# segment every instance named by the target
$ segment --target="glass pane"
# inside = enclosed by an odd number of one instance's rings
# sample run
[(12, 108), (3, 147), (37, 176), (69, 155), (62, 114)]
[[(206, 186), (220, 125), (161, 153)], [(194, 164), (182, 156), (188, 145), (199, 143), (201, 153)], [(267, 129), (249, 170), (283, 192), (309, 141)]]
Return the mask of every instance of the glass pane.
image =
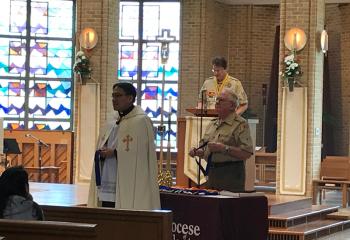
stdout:
[(170, 34), (175, 40), (179, 41), (180, 37), (180, 2), (145, 2), (144, 5), (143, 15), (144, 17), (143, 35), (143, 39), (152, 40), (156, 40), (156, 36), (161, 34), (163, 29), (170, 29)]
[(138, 54), (138, 44), (128, 43), (119, 43), (119, 54), (120, 58), (119, 59), (119, 63), (118, 78), (122, 80), (136, 80), (137, 78), (137, 74)]
[[(162, 104), (162, 84), (148, 83), (143, 83), (142, 86), (142, 97), (141, 106), (145, 111), (150, 118), (154, 121), (161, 121), (161, 109), (163, 103), (163, 110), (164, 108), (163, 120), (166, 121), (168, 120), (170, 105), (169, 101), (171, 96), (171, 110), (172, 114), (177, 115), (177, 97), (178, 87), (177, 83), (171, 84), (166, 84), (164, 87), (164, 100)], [(172, 116), (174, 118), (176, 117)]]
[(16, 80), (0, 80), (0, 117), (4, 118), (7, 117), (18, 117), (16, 118), (24, 117), (24, 110), (25, 112), (24, 106), (25, 100), (24, 81)]
[(72, 21), (62, 21), (62, 19), (73, 19), (73, 0), (41, 0), (41, 1), (31, 3), (31, 34), (36, 36), (49, 37), (72, 38), (72, 31), (73, 26)]
[(25, 60), (26, 56), (25, 45), (25, 40), (21, 41), (20, 39), (6, 38), (0, 38), (0, 76), (25, 76)]
[(72, 74), (72, 41), (61, 41), (45, 40), (41, 40), (36, 42), (32, 39), (31, 44), (30, 67), (30, 76), (42, 77), (49, 78), (71, 78)]
[[(73, 8), (74, 0), (1, 0), (2, 13), (0, 17), (0, 35), (10, 35), (11, 37), (0, 37), (0, 117), (4, 117), (5, 126), (9, 129), (23, 129), (27, 126), (31, 129), (43, 129), (52, 130), (56, 129), (67, 130), (71, 129), (72, 83), (73, 21)], [(30, 32), (26, 30), (27, 16), (27, 6), (30, 6)], [(66, 38), (60, 42), (59, 38)], [(30, 43), (25, 41), (30, 38)], [(56, 40), (51, 40), (52, 36)]]
[(25, 129), (24, 122), (24, 121), (8, 120), (4, 120), (4, 128), (11, 130), (21, 130)]
[(119, 37), (122, 41), (122, 39), (136, 40), (139, 38), (138, 33), (139, 3), (135, 2), (121, 2), (120, 5), (120, 9), (119, 30)]
[(58, 81), (46, 81), (39, 80), (35, 81), (30, 81), (29, 86), (30, 89), (29, 94), (29, 118), (39, 118), (66, 119), (70, 119), (71, 113), (71, 101), (70, 94), (71, 94), (69, 82), (64, 86)]
[(143, 45), (142, 76), (143, 80), (154, 80), (163, 81), (163, 68), (165, 65), (165, 76), (164, 81), (178, 81), (179, 61), (179, 43), (169, 43), (169, 53), (168, 55), (169, 57), (167, 62), (164, 66), (161, 61), (161, 57), (160, 53), (161, 45), (160, 43), (148, 43)]
[[(4, 7), (6, 15), (5, 14), (1, 14), (1, 25), (4, 24), (4, 33), (10, 34), (13, 35), (21, 35), (19, 34), (25, 35), (26, 33), (26, 20), (27, 8), (26, 6), (27, 4), (25, 0), (13, 0), (9, 1), (5, 0), (6, 1), (2, 0), (2, 5), (3, 3), (5, 4), (1, 6), (3, 10), (3, 6)], [(9, 20), (3, 18), (7, 17)], [(5, 27), (7, 27), (6, 31)]]
[(53, 121), (54, 122), (48, 121), (29, 121), (28, 126), (29, 129), (38, 130), (58, 130), (62, 131), (69, 130), (70, 128), (70, 124), (69, 122), (65, 122)]

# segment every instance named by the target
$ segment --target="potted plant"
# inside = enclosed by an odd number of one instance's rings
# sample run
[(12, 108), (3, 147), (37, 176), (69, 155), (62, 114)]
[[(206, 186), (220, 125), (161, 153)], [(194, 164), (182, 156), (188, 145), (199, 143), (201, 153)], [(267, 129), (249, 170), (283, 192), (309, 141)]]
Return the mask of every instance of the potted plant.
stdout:
[(284, 59), (284, 68), (282, 72), (280, 73), (281, 75), (285, 80), (288, 85), (289, 89), (289, 91), (293, 91), (294, 89), (294, 85), (295, 85), (297, 81), (296, 79), (302, 75), (301, 67), (300, 66), (296, 59), (295, 54), (293, 51), (291, 54), (287, 55)]
[(90, 65), (90, 61), (83, 51), (78, 51), (75, 58), (75, 63), (73, 69), (75, 73), (79, 75), (82, 81), (82, 84), (85, 84), (87, 79), (90, 78), (91, 78), (91, 73), (92, 71)]

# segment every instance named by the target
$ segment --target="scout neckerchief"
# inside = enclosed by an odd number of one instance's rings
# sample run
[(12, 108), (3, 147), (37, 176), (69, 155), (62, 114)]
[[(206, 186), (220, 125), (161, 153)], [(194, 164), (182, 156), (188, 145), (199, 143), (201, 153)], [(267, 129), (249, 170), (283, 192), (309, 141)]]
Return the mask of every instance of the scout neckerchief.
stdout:
[(216, 93), (217, 95), (215, 96), (219, 96), (221, 93), (225, 85), (227, 84), (228, 80), (228, 73), (227, 73), (224, 79), (221, 84), (220, 86), (218, 83), (216, 78), (215, 84), (216, 88)]

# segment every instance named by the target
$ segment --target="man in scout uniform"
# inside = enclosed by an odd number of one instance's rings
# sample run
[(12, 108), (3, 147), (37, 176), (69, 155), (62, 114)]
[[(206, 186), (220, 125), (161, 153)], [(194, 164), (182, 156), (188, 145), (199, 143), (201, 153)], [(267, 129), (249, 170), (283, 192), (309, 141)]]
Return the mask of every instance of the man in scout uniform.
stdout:
[(218, 113), (218, 118), (214, 119), (210, 122), (200, 143), (200, 146), (206, 146), (201, 148), (192, 148), (188, 154), (192, 157), (198, 156), (206, 159), (207, 163), (206, 173), (208, 174), (208, 178), (207, 187), (211, 189), (221, 190), (225, 190), (233, 192), (241, 192), (245, 191), (245, 162), (253, 153), (252, 140), (250, 136), (249, 126), (246, 120), (237, 114), (235, 111), (237, 104), (237, 97), (231, 89), (224, 89), (216, 99), (215, 109)]
[(205, 90), (206, 94), (208, 105), (208, 108), (214, 108), (215, 104), (215, 100), (221, 93), (225, 88), (231, 89), (235, 93), (238, 98), (239, 102), (238, 106), (235, 112), (240, 115), (245, 112), (248, 107), (248, 103), (247, 96), (244, 90), (240, 81), (239, 80), (228, 75), (227, 70), (227, 60), (223, 57), (215, 57), (212, 61), (212, 69), (214, 76), (206, 79), (201, 89), (201, 93)]
[(136, 94), (136, 90), (131, 83), (124, 82), (120, 82), (113, 85), (112, 101), (114, 110), (119, 112), (117, 119), (111, 122), (101, 131), (97, 145), (97, 150), (95, 154), (94, 165), (90, 185), (88, 203), (88, 207), (108, 207), (120, 209), (151, 210), (160, 209), (160, 198), (157, 177), (158, 172), (154, 138), (153, 127), (150, 119), (140, 107), (134, 105)]

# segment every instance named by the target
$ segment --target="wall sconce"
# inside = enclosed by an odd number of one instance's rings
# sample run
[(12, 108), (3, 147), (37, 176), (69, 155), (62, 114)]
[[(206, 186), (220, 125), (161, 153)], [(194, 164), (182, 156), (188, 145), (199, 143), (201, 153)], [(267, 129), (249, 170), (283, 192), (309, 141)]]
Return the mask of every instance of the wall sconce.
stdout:
[(305, 47), (307, 40), (305, 32), (301, 29), (297, 28), (292, 28), (286, 32), (284, 39), (285, 46), (291, 51), (295, 51), (296, 52), (301, 50)]
[(85, 49), (88, 50), (89, 50), (93, 49), (96, 45), (98, 40), (98, 36), (95, 30), (91, 28), (84, 28), (80, 34), (79, 38), (80, 46)]
[(323, 30), (321, 34), (320, 40), (321, 48), (322, 52), (326, 54), (328, 50), (328, 34), (326, 30)]

